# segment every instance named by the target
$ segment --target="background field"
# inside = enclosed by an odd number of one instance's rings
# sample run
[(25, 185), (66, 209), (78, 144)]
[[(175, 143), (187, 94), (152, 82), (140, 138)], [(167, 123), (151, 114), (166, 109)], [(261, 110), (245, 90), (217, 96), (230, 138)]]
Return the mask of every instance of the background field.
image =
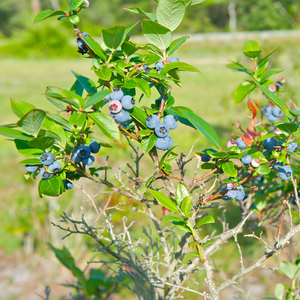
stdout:
[[(68, 290), (53, 284), (71, 280), (70, 274), (60, 266), (45, 244), (49, 241), (61, 248), (64, 243), (79, 261), (80, 266), (85, 266), (87, 260), (91, 260), (94, 254), (89, 251), (96, 245), (90, 244), (88, 248), (81, 237), (72, 237), (60, 242), (61, 233), (50, 225), (51, 221), (58, 222), (60, 213), (66, 211), (80, 218), (80, 205), (87, 212), (91, 212), (91, 206), (80, 191), (71, 191), (57, 198), (37, 198), (37, 183), (32, 181), (27, 182), (23, 177), (24, 167), (17, 164), (22, 158), (15, 148), (13, 143), (0, 136), (0, 227), (2, 231), (0, 237), (0, 299), (11, 300), (37, 299), (35, 292), (42, 293), (45, 285), (50, 285), (53, 290), (52, 299), (60, 299), (63, 290), (66, 296)], [(195, 65), (202, 73), (182, 73), (183, 88), (174, 86), (173, 93), (177, 105), (185, 105), (191, 108), (213, 126), (219, 135), (223, 148), (230, 137), (238, 132), (231, 124), (239, 120), (246, 126), (249, 113), (245, 102), (236, 107), (233, 103), (233, 93), (238, 84), (245, 78), (244, 74), (232, 71), (224, 66), (232, 60), (238, 61), (242, 60), (242, 47), (245, 40), (232, 40), (228, 41), (206, 41), (199, 43), (191, 41), (177, 53), (180, 60)], [(95, 78), (90, 69), (90, 62), (78, 55), (71, 59), (24, 59), (8, 58), (0, 60), (0, 118), (1, 124), (17, 122), (17, 118), (10, 109), (10, 98), (31, 103), (41, 108), (54, 112), (55, 108), (48, 103), (43, 94), (47, 85), (69, 89), (75, 80), (70, 70)], [(286, 88), (289, 92), (282, 97), (289, 103), (290, 99), (297, 104), (300, 93), (299, 77), (300, 49), (300, 40), (294, 38), (258, 40), (265, 54), (281, 45), (271, 63), (271, 67), (283, 68), (282, 76), (287, 78)], [(265, 271), (256, 273), (244, 282), (245, 290), (257, 290), (258, 294), (244, 299), (258, 299), (272, 294), (274, 286), (280, 279), (275, 273), (271, 279)], [(178, 152), (187, 152), (195, 140), (200, 137), (195, 149), (199, 151), (210, 146), (203, 136), (193, 130), (180, 125), (172, 134)], [(117, 160), (111, 162), (114, 170), (125, 165), (124, 160), (131, 154), (125, 143), (119, 146), (114, 145), (113, 150), (102, 150), (98, 162), (100, 166), (106, 154)], [(224, 270), (233, 274), (238, 265), (238, 254), (233, 243), (228, 245), (229, 258), (217, 252), (217, 264), (224, 264)], [(264, 250), (257, 243), (244, 243), (247, 253)], [(123, 214), (131, 215), (129, 206), (124, 212), (113, 212), (114, 218), (120, 220)], [(223, 294), (223, 299), (231, 299), (236, 292), (230, 288)], [(90, 184), (87, 188), (92, 195), (98, 194), (98, 187)], [(254, 96), (261, 104), (265, 104), (267, 100), (258, 92)], [(239, 212), (232, 204), (229, 208), (233, 219)], [(158, 96), (154, 94), (150, 99), (144, 99), (141, 104), (155, 100)], [(102, 196), (98, 196), (98, 205), (106, 199)], [(282, 254), (281, 260), (288, 259), (287, 254)], [(125, 200), (121, 198), (115, 198), (115, 203)], [(76, 48), (72, 44), (71, 48), (76, 54)], [(142, 224), (137, 219), (137, 228)], [(299, 253), (295, 252), (291, 254), (296, 257)], [(120, 148), (125, 149), (120, 155)], [(200, 274), (198, 279), (202, 280)]]

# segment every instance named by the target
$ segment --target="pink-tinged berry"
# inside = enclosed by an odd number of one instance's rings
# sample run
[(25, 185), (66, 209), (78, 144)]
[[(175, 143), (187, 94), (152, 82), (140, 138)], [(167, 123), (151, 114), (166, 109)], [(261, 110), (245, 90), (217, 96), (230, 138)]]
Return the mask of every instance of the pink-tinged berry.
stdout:
[(233, 139), (229, 141), (228, 140), (227, 147), (228, 148), (233, 146), (237, 146), (237, 142)]
[(285, 83), (285, 78), (284, 77), (280, 77), (279, 80), (281, 83)]
[(268, 87), (269, 91), (273, 93), (277, 90), (276, 86), (275, 85), (271, 85), (269, 86)]
[(120, 101), (118, 100), (112, 100), (111, 102), (110, 100), (109, 107), (110, 111), (115, 114), (120, 112), (122, 109), (122, 105)]
[(252, 159), (251, 163), (253, 167), (259, 167), (260, 163), (261, 165), (261, 160), (259, 158), (255, 158), (253, 159)]

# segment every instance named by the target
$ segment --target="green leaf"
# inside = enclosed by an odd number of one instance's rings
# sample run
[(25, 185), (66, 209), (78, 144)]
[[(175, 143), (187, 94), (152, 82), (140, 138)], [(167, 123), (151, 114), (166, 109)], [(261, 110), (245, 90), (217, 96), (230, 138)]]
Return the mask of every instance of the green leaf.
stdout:
[(277, 283), (275, 289), (274, 293), (275, 295), (278, 299), (282, 299), (284, 295), (285, 289), (283, 284), (278, 283), (278, 285)]
[(260, 83), (263, 84), (264, 84), (265, 81), (272, 76), (279, 73), (283, 71), (282, 69), (272, 69), (274, 70), (266, 71), (264, 72), (264, 76), (261, 78)]
[(267, 165), (260, 165), (257, 170), (257, 173), (261, 175), (266, 175), (270, 173), (271, 171), (270, 167)]
[(42, 179), (40, 180), (38, 188), (40, 196), (44, 195), (49, 196), (55, 197), (59, 195), (60, 194), (61, 186), (63, 183), (59, 176), (52, 176), (51, 178), (47, 179)]
[(48, 149), (52, 147), (55, 141), (54, 138), (50, 137), (38, 137), (28, 142), (28, 146), (32, 147), (33, 148), (37, 148), (43, 150), (44, 150)]
[(148, 153), (154, 146), (157, 140), (157, 136), (154, 134), (149, 135), (151, 136), (144, 137), (142, 138), (141, 143), (141, 148), (144, 153)]
[(65, 15), (65, 12), (61, 10), (51, 11), (53, 10), (42, 10), (34, 19), (33, 24), (35, 24), (48, 18), (56, 16)]
[(95, 112), (88, 115), (95, 123), (98, 127), (107, 137), (115, 142), (120, 142), (120, 133), (117, 125), (113, 119), (111, 117), (104, 113), (99, 112)]
[(266, 68), (268, 64), (270, 56), (280, 47), (278, 47), (270, 53), (264, 57), (258, 60), (256, 67), (258, 71), (257, 72), (258, 77), (260, 75), (261, 75)]
[(94, 82), (90, 79), (77, 73), (73, 71), (72, 72), (73, 74), (84, 88), (88, 93), (92, 93), (93, 94), (97, 92), (97, 90)]
[(112, 91), (108, 90), (103, 90), (96, 93), (88, 99), (84, 106), (84, 109), (89, 107), (95, 105), (101, 101), (108, 95), (112, 93)]
[(102, 33), (103, 41), (108, 48), (112, 50), (116, 50), (124, 41), (126, 36), (126, 30), (125, 26), (116, 25), (112, 27), (107, 29), (102, 29)]
[(207, 0), (189, 0), (186, 5), (188, 6), (189, 4), (191, 6), (200, 4), (206, 1)]
[(139, 48), (147, 51), (151, 53), (155, 54), (161, 58), (163, 58), (163, 54), (161, 50), (156, 46), (152, 44), (148, 44), (150, 43), (147, 44), (140, 47)]
[(72, 92), (80, 96), (82, 96), (84, 88), (83, 87), (77, 79), (76, 79), (70, 90)]
[(193, 197), (189, 196), (188, 196), (184, 198), (180, 204), (180, 208), (182, 212), (183, 212), (185, 216), (186, 215), (190, 212), (192, 204), (192, 201)]
[(137, 48), (132, 42), (129, 42), (125, 41), (121, 46), (121, 48), (126, 57), (129, 57), (130, 56), (138, 50), (138, 46)]
[(140, 108), (135, 106), (130, 113), (130, 114), (134, 120), (135, 119), (138, 122), (145, 128), (146, 128), (146, 124), (145, 123), (148, 115), (147, 114), (144, 110)]
[(284, 132), (290, 135), (291, 135), (298, 130), (298, 126), (294, 124), (287, 123), (283, 123), (281, 124), (280, 124), (276, 126), (279, 130)]
[(169, 56), (173, 54), (178, 50), (179, 50), (181, 46), (185, 43), (188, 37), (189, 36), (184, 36), (179, 38), (172, 41), (172, 42), (168, 48), (167, 51), (168, 56)]
[(143, 10), (138, 7), (132, 7), (130, 8), (125, 8), (126, 10), (134, 13), (141, 14), (156, 22), (157, 21), (156, 19), (156, 15), (153, 13), (144, 12)]
[(199, 72), (200, 74), (200, 71), (195, 67), (186, 63), (182, 62), (173, 62), (169, 63), (165, 66), (164, 67), (160, 73), (162, 75), (166, 74), (167, 73), (171, 70), (176, 69), (178, 71), (182, 71)]
[(144, 35), (148, 41), (164, 51), (168, 48), (172, 41), (172, 32), (167, 28), (153, 21), (149, 20), (143, 20), (142, 23), (142, 30)]
[(14, 142), (18, 152), (23, 155), (29, 157), (41, 157), (39, 156), (45, 152), (41, 150), (36, 148), (33, 148), (28, 145), (28, 141), (21, 140), (19, 139), (15, 139)]
[(129, 39), (131, 34), (134, 29), (140, 22), (140, 20), (136, 22), (131, 26), (127, 28), (126, 29), (126, 40), (127, 38)]
[(70, 12), (78, 8), (84, 1), (85, 0), (71, 0), (70, 2), (70, 6), (69, 10)]
[(69, 124), (67, 120), (57, 115), (51, 114), (49, 114), (45, 117), (48, 119), (52, 121), (53, 121), (61, 126), (65, 129), (71, 131), (73, 130), (72, 126)]
[(179, 206), (180, 206), (182, 201), (183, 201), (183, 199), (189, 196), (189, 193), (187, 189), (184, 185), (184, 184), (180, 182), (181, 183), (178, 183), (176, 191), (176, 201)]
[(161, 205), (170, 210), (174, 212), (178, 212), (178, 208), (177, 208), (175, 203), (170, 199), (163, 194), (158, 191), (152, 190), (150, 191), (152, 194)]
[(39, 159), (37, 158), (29, 158), (31, 159), (26, 159), (21, 161), (20, 163), (19, 161), (19, 164), (23, 164), (28, 165), (26, 164), (31, 165), (40, 165), (41, 163)]
[(232, 162), (230, 161), (226, 161), (228, 162), (222, 163), (221, 168), (222, 166), (222, 169), (227, 176), (232, 177), (236, 177), (237, 175), (237, 169), (236, 165)]
[(179, 222), (183, 221), (182, 218), (174, 216), (169, 215), (165, 217), (164, 217), (163, 221), (166, 222), (170, 222), (168, 221), (174, 222), (172, 221)]
[(256, 58), (261, 52), (261, 50), (259, 50), (259, 45), (256, 41), (252, 40), (249, 40), (244, 44), (243, 49), (245, 55), (252, 58)]
[(286, 103), (277, 96), (269, 91), (268, 89), (263, 86), (258, 82), (254, 79), (253, 79), (255, 83), (267, 96), (272, 103), (276, 105), (282, 110), (284, 114), (287, 118), (291, 118), (291, 116), (289, 112), (289, 109)]
[(170, 148), (162, 157), (159, 163), (159, 169), (162, 169), (167, 158), (172, 152), (175, 148), (177, 146), (174, 146)]
[(130, 79), (125, 81), (123, 85), (123, 87), (128, 89), (137, 88), (148, 97), (152, 96), (151, 95), (151, 91), (148, 83), (146, 80), (139, 78), (130, 78)]
[(281, 270), (288, 278), (292, 279), (296, 278), (296, 277), (298, 273), (298, 266), (293, 263), (289, 262), (286, 262), (282, 261), (280, 266), (281, 266), (282, 269)]
[(159, 23), (173, 31), (178, 27), (182, 20), (184, 16), (185, 12), (185, 5), (184, 1), (180, 0), (160, 0), (158, 4), (156, 14), (158, 23)]
[(22, 117), (31, 110), (35, 108), (35, 106), (28, 103), (11, 99), (10, 98), (11, 106), (11, 107), (14, 113), (20, 118)]
[(256, 207), (258, 210), (262, 210), (265, 209), (265, 208), (267, 204), (267, 200), (265, 196), (263, 195), (257, 195), (259, 194), (255, 195), (255, 198), (254, 203)]
[(62, 95), (69, 99), (71, 99), (75, 101), (77, 105), (75, 107), (79, 109), (80, 108), (82, 108), (84, 103), (84, 99), (80, 96), (70, 91), (63, 89), (61, 91)]
[(253, 74), (253, 72), (249, 69), (245, 67), (239, 63), (235, 62), (232, 62), (232, 63), (225, 65), (229, 68), (237, 71), (244, 72), (250, 75), (251, 77)]
[(235, 105), (237, 105), (244, 100), (246, 96), (250, 94), (255, 88), (255, 86), (254, 84), (247, 81), (244, 81), (238, 86), (234, 93), (234, 101)]
[[(49, 87), (46, 87), (45, 95), (46, 99), (52, 103), (55, 107), (62, 111), (66, 109), (66, 105), (59, 99), (64, 97), (62, 96), (61, 92), (61, 90), (60, 88), (48, 86)], [(57, 97), (58, 96), (61, 98), (57, 99)]]
[[(46, 117), (43, 124), (43, 128), (50, 132), (55, 133), (55, 139), (59, 142), (61, 146), (65, 147), (67, 140), (65, 131), (62, 126), (61, 126), (54, 121)], [(41, 132), (40, 130), (39, 137)]]
[(180, 112), (182, 116), (186, 118), (192, 125), (206, 137), (216, 148), (221, 149), (219, 138), (212, 126), (200, 117), (197, 115), (191, 110), (185, 107), (179, 107), (173, 107), (173, 110), (176, 110)]
[(205, 216), (199, 220), (196, 224), (194, 228), (197, 228), (205, 224), (211, 223), (215, 223), (215, 221), (213, 217), (209, 215), (207, 216)]
[(15, 139), (31, 140), (34, 137), (31, 135), (29, 135), (25, 133), (15, 129), (6, 127), (4, 126), (0, 126), (0, 134), (7, 137)]
[(191, 229), (185, 224), (187, 223), (183, 221), (177, 222), (178, 221), (173, 221), (172, 224), (173, 224), (181, 229), (183, 229), (185, 231), (192, 233)]
[(98, 70), (95, 70), (95, 74), (102, 80), (106, 81), (110, 81), (112, 74), (112, 73), (109, 67), (105, 66), (104, 67)]
[(94, 53), (104, 61), (108, 60), (107, 59), (107, 57), (104, 51), (100, 45), (95, 41), (91, 38), (89, 37), (81, 36), (81, 38), (90, 48)]
[(33, 109), (23, 116), (17, 123), (18, 126), (26, 132), (32, 135), (37, 136), (40, 129), (46, 116), (46, 112), (42, 110), (37, 109)]

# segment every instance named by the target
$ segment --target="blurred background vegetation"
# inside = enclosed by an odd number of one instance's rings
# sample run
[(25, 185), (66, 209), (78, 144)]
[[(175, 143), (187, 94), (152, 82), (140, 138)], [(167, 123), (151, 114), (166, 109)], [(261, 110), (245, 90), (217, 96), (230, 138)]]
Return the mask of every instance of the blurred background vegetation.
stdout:
[[(22, 158), (13, 145), (0, 135), (0, 226), (2, 230), (0, 237), (0, 281), (1, 299), (14, 300), (32, 299), (34, 292), (42, 293), (45, 285), (64, 281), (71, 278), (68, 272), (64, 273), (46, 245), (49, 241), (59, 248), (65, 244), (81, 266), (86, 267), (86, 260), (92, 260), (90, 251), (96, 246), (90, 240), (77, 236), (61, 241), (62, 233), (51, 225), (52, 220), (57, 223), (62, 210), (70, 213), (75, 218), (80, 218), (82, 206), (87, 216), (93, 211), (84, 194), (75, 189), (56, 198), (37, 198), (37, 182), (24, 180), (24, 166), (17, 164)], [(42, 9), (67, 9), (69, 0), (11, 0), (0, 2), (0, 100), (1, 104), (0, 117), (1, 124), (16, 122), (17, 118), (10, 109), (10, 98), (31, 103), (48, 111), (55, 112), (55, 108), (48, 103), (43, 94), (47, 85), (69, 89), (75, 80), (70, 69), (96, 80), (91, 68), (91, 62), (77, 53), (76, 38), (70, 23), (65, 19), (58, 22), (54, 18), (33, 26), (32, 21), (35, 15)], [(233, 37), (227, 40), (210, 40), (197, 41), (190, 39), (184, 47), (176, 54), (180, 60), (195, 65), (202, 74), (182, 73), (183, 88), (174, 87), (173, 94), (178, 105), (185, 105), (191, 108), (213, 126), (219, 134), (223, 147), (232, 136), (236, 137), (239, 133), (231, 124), (239, 120), (247, 127), (249, 113), (245, 102), (234, 108), (232, 95), (239, 83), (244, 79), (244, 75), (228, 70), (225, 65), (232, 59), (249, 65), (250, 61), (243, 60), (242, 46), (246, 39), (237, 39)], [(192, 34), (201, 33), (299, 29), (300, 13), (300, 2), (296, 0), (209, 0), (201, 4), (188, 9), (183, 23), (175, 33), (180, 34)], [(90, 0), (90, 8), (80, 14), (81, 20), (80, 29), (95, 37), (99, 36), (102, 28), (113, 26), (117, 23), (128, 26), (139, 20), (141, 16), (127, 12), (123, 7), (139, 6), (146, 11), (154, 11), (157, 3), (147, 0)], [(300, 38), (284, 37), (256, 38), (254, 32), (253, 37), (258, 40), (265, 55), (280, 46), (270, 62), (270, 68), (281, 68), (285, 71), (281, 75), (287, 78), (286, 88), (288, 92), (282, 96), (287, 103), (296, 102), (300, 94), (299, 78), (300, 62)], [(199, 151), (210, 146), (207, 141), (195, 131), (181, 125), (172, 134), (178, 153), (188, 151), (195, 140), (200, 137), (194, 151)], [(126, 165), (131, 153), (124, 140), (122, 145), (114, 145), (113, 149), (102, 149), (96, 163), (100, 165), (104, 163), (105, 157), (109, 155), (113, 171), (117, 173), (119, 165), (129, 171)], [(223, 265), (224, 270), (233, 274), (238, 266), (238, 255), (235, 244), (232, 240), (227, 249), (230, 259), (219, 252), (215, 254), (216, 266)], [(283, 279), (262, 271), (254, 275), (257, 281), (264, 282), (259, 296), (252, 296), (252, 300), (272, 294), (274, 283)], [(124, 214), (133, 221), (132, 205), (139, 206), (139, 203), (129, 203), (120, 211), (112, 211), (113, 219), (118, 227)], [(96, 195), (97, 204), (101, 206), (108, 198), (99, 192), (99, 186), (79, 181), (91, 195)], [(256, 242), (242, 241), (243, 248), (249, 255), (249, 261), (259, 251), (263, 251)], [(240, 212), (235, 203), (226, 203), (228, 210), (227, 218), (235, 222), (239, 217)], [(300, 253), (293, 253), (288, 249), (283, 260), (294, 260)], [(52, 287), (54, 299), (61, 299), (62, 292), (58, 286)], [(253, 96), (262, 104), (266, 104), (266, 99), (258, 92)], [(110, 206), (115, 205), (126, 200), (115, 195)], [(141, 220), (136, 219), (136, 236), (143, 224)], [(152, 103), (158, 96), (154, 92), (150, 99), (142, 99)], [(253, 289), (249, 282), (245, 281), (245, 289)], [(142, 32), (137, 28), (134, 33), (139, 36)], [(150, 175), (147, 168), (142, 175)], [(203, 280), (199, 271), (198, 282)], [(192, 167), (187, 173), (192, 175)], [(198, 283), (190, 283), (192, 288)], [(266, 234), (272, 238), (272, 232)], [(156, 213), (161, 216), (159, 208)], [(220, 216), (221, 210), (215, 216)], [(232, 299), (230, 292), (228, 299)]]

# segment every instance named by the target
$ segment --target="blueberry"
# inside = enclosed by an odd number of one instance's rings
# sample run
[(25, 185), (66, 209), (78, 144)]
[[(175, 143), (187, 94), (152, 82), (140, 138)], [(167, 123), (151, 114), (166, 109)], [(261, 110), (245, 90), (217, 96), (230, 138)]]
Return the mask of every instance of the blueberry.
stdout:
[(283, 166), (283, 163), (281, 162), (275, 162), (273, 166), (273, 168), (277, 170)]
[(114, 114), (119, 113), (122, 109), (122, 105), (120, 101), (118, 100), (113, 100), (109, 102), (109, 110), (112, 111), (110, 112)]
[(115, 90), (114, 91), (114, 92), (109, 95), (111, 100), (121, 100), (124, 95), (124, 94), (121, 90), (117, 89)]
[[(82, 55), (88, 52), (88, 49), (84, 42), (81, 38), (81, 37), (78, 36), (77, 39), (78, 53), (82, 54)], [(82, 32), (82, 36), (87, 37), (88, 37), (88, 34), (84, 32)]]
[(252, 157), (250, 155), (246, 154), (242, 156), (244, 157), (241, 158), (241, 162), (245, 165), (247, 165), (251, 163), (252, 159)]
[(205, 162), (209, 162), (211, 158), (209, 155), (205, 154), (201, 154), (201, 161)]
[(160, 123), (156, 125), (155, 130), (155, 134), (159, 137), (161, 138), (166, 137), (169, 133), (169, 128), (167, 124), (165, 123)]
[[(298, 205), (296, 203), (296, 199), (294, 195), (291, 199), (291, 204), (296, 205), (294, 206)], [(300, 201), (299, 197), (300, 199), (300, 192), (298, 192), (298, 198)]]
[(100, 149), (100, 145), (99, 143), (95, 141), (91, 141), (89, 144), (89, 147), (92, 153), (98, 153)]
[(255, 179), (253, 179), (259, 183), (263, 181), (264, 177), (265, 176), (261, 175), (257, 177)]
[(179, 62), (179, 59), (175, 57), (170, 57), (168, 60), (168, 62)]
[(282, 85), (283, 84), (279, 81), (276, 81), (274, 85), (278, 88), (277, 89), (281, 87)]
[(267, 117), (270, 122), (276, 122), (277, 118), (277, 117), (272, 114), (269, 114), (271, 115), (267, 115), (269, 116)]
[(167, 137), (160, 138), (158, 137), (156, 142), (155, 145), (156, 148), (162, 150), (166, 150), (173, 146), (173, 139), (169, 136), (165, 136)]
[(31, 173), (36, 171), (40, 168), (39, 167), (38, 165), (26, 165), (26, 169), (28, 173), (29, 171)]
[(69, 190), (73, 188), (74, 186), (74, 184), (67, 179), (66, 184), (66, 189)]
[(116, 114), (112, 114), (114, 119), (117, 123), (121, 123), (125, 122), (129, 120), (130, 116), (129, 112), (123, 109), (118, 113)]
[(149, 129), (153, 129), (157, 126), (156, 125), (160, 123), (160, 120), (158, 116), (154, 114), (153, 114), (149, 116), (148, 116), (146, 120), (146, 125)]
[(121, 102), (124, 109), (128, 110), (132, 109), (135, 105), (135, 100), (129, 95), (125, 95), (127, 96), (122, 97)]
[(53, 175), (52, 173), (48, 173), (44, 168), (43, 166), (40, 170), (40, 174), (43, 179), (48, 179), (52, 177)]
[(94, 163), (95, 159), (93, 156), (89, 156), (88, 158), (84, 158), (82, 161), (84, 165), (86, 165), (90, 166)]
[(78, 147), (77, 150), (78, 155), (81, 159), (88, 158), (90, 156), (91, 152), (91, 151), (89, 147), (90, 146), (84, 145), (82, 145)]
[(231, 200), (231, 198), (226, 195), (221, 197), (223, 198), (222, 199), (226, 201)]
[(236, 190), (230, 190), (227, 192), (227, 196), (231, 199), (232, 199), (236, 198), (237, 192)]
[(267, 151), (272, 152), (274, 149), (274, 147), (276, 143), (275, 139), (272, 137), (270, 138), (268, 138), (263, 141), (263, 145), (266, 149)]
[(276, 106), (274, 107), (273, 107), (272, 111), (272, 115), (276, 117), (281, 117), (283, 114), (282, 110), (277, 106)]
[(290, 166), (284, 166), (280, 168), (278, 172), (279, 177), (284, 180), (289, 180), (293, 174), (293, 172)]
[(241, 149), (246, 147), (246, 145), (243, 139), (241, 138), (237, 138), (236, 140), (237, 146)]
[(166, 115), (164, 118), (164, 123), (166, 123), (169, 127), (170, 130), (175, 129), (177, 127), (178, 123), (178, 118), (176, 116), (170, 115)]
[(155, 66), (156, 71), (160, 71), (164, 68), (164, 64), (163, 63), (159, 61), (159, 62), (156, 63)]
[(43, 153), (40, 157), (40, 162), (44, 165), (48, 165), (52, 164), (54, 160), (54, 156), (50, 153)]
[(275, 146), (279, 147), (279, 148), (275, 148), (279, 151), (281, 151), (281, 148), (280, 148), (282, 146), (283, 142), (278, 140), (278, 142), (277, 140)]
[(77, 150), (75, 151), (74, 152), (71, 159), (76, 163), (79, 164), (82, 160), (80, 156), (78, 155), (78, 151)]
[(233, 183), (227, 183), (226, 186), (227, 191), (228, 190), (232, 190), (233, 188)]
[(61, 166), (59, 162), (56, 161), (54, 162), (50, 165), (49, 165), (48, 169), (49, 167), (49, 170), (55, 174), (58, 173), (61, 168)]
[(245, 196), (246, 196), (244, 191), (243, 190), (241, 191), (237, 190), (236, 194), (236, 198), (235, 196), (236, 200), (240, 201), (243, 200), (244, 200)]
[(262, 107), (262, 114), (266, 116), (269, 116), (272, 112), (272, 107), (267, 105), (263, 106)]
[(289, 145), (288, 143), (287, 150), (289, 150), (291, 152), (295, 152), (298, 147), (298, 143), (294, 142), (293, 144), (293, 139), (291, 139)]

